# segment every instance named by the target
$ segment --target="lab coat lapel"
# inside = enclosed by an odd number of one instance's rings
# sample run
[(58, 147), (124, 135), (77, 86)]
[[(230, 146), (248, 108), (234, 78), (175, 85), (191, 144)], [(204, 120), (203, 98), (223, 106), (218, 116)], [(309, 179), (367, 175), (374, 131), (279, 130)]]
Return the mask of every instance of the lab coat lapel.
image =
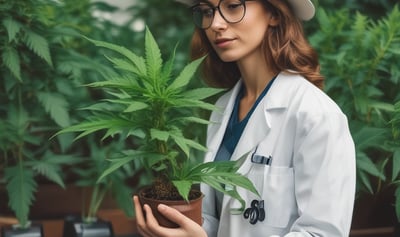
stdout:
[(228, 123), (233, 109), (236, 97), (239, 92), (242, 83), (239, 81), (235, 86), (230, 93), (227, 98), (223, 98), (227, 101), (223, 101), (217, 106), (221, 106), (222, 113), (214, 118), (212, 118), (210, 127), (208, 130), (208, 135), (209, 139), (207, 142), (208, 151), (205, 157), (205, 161), (208, 162), (213, 161), (222, 141)]
[(270, 89), (265, 96), (261, 101), (251, 116), (247, 125), (246, 126), (234, 152), (232, 155), (231, 160), (236, 160), (240, 158), (247, 153), (254, 149), (259, 143), (259, 142), (265, 138), (273, 126), (274, 114), (274, 110), (279, 109), (284, 109), (288, 106), (289, 96), (282, 93), (287, 86), (285, 84), (290, 82), (287, 77), (287, 73), (281, 72), (277, 77), (272, 85)]
[[(273, 110), (280, 108), (287, 108), (288, 96), (282, 94), (283, 88), (286, 88), (285, 83), (290, 83), (288, 79), (287, 74), (283, 72), (278, 75), (267, 94), (260, 102), (250, 119), (251, 120), (247, 125), (243, 133), (231, 158), (231, 160), (237, 160), (250, 151), (267, 135), (272, 126)], [(216, 119), (216, 121), (211, 121), (211, 123), (215, 122), (208, 131), (209, 132), (208, 137), (211, 139), (207, 142), (209, 150), (204, 161), (212, 161), (221, 143), (233, 108), (234, 102), (241, 86), (241, 81), (239, 81), (233, 89), (226, 102), (222, 104), (225, 108), (221, 117)]]
[[(243, 133), (231, 158), (231, 160), (236, 160), (240, 158), (255, 149), (255, 148), (260, 142), (266, 138), (274, 126), (274, 121), (278, 119), (277, 114), (279, 110), (287, 108), (289, 102), (288, 95), (282, 93), (287, 86), (285, 84), (290, 82), (285, 75), (285, 73), (281, 73), (277, 77), (266, 95), (257, 107), (257, 108), (253, 113)], [(246, 159), (238, 172), (246, 175), (249, 171), (252, 164), (250, 159)], [(228, 203), (233, 199), (229, 196), (225, 195), (223, 201), (222, 213), (229, 212)], [(240, 193), (244, 190), (238, 190)]]
[[(262, 106), (258, 106), (253, 113), (250, 118), (251, 122), (248, 123), (245, 128), (230, 160), (236, 160), (252, 150), (267, 134), (270, 129), (270, 125), (267, 118), (265, 113), (263, 104), (259, 104)], [(259, 102), (261, 103), (265, 103), (265, 98)]]

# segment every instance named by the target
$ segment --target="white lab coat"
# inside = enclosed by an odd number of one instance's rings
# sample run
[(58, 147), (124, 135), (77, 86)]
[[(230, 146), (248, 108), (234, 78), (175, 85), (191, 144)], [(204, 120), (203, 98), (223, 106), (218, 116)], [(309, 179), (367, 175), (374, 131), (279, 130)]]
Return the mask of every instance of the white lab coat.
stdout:
[[(239, 207), (239, 203), (231, 197), (224, 195), (220, 221), (217, 216), (214, 189), (202, 184), (201, 188), (205, 196), (203, 200), (203, 227), (207, 232), (209, 237), (268, 237), (273, 235), (288, 237), (348, 237), (350, 228), (355, 194), (355, 147), (349, 131), (346, 117), (335, 103), (322, 91), (300, 76), (284, 72), (278, 75), (271, 88), (253, 113), (230, 160), (236, 160), (248, 152), (248, 157), (238, 172), (247, 176), (254, 184), (264, 201), (266, 219), (253, 225), (241, 215), (230, 214), (230, 208)], [(208, 126), (207, 141), (208, 151), (205, 157), (206, 162), (213, 161), (221, 143), (241, 82), (240, 80), (235, 87), (220, 98), (215, 104), (223, 110), (213, 112), (210, 118), (212, 123)], [(272, 165), (256, 164), (251, 162), (251, 155), (256, 149), (256, 154), (272, 158)], [(260, 198), (245, 190), (239, 189), (246, 202), (246, 209), (252, 200)]]

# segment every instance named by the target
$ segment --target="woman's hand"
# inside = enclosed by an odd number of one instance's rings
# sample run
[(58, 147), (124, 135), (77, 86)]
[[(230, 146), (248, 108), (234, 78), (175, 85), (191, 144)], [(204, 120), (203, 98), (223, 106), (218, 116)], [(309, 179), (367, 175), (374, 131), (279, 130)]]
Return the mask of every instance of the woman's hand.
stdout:
[[(152, 213), (151, 209), (148, 205), (144, 205), (143, 210), (141, 205), (137, 196), (134, 196), (134, 200), (136, 217), (138, 230), (141, 235), (145, 237), (194, 237), (192, 236), (201, 237), (207, 237), (206, 233), (201, 226), (196, 223), (182, 214), (178, 211), (172, 208), (162, 204), (158, 205), (158, 211), (168, 219), (175, 223), (180, 227), (176, 228), (168, 228), (160, 226)], [(146, 213), (146, 218), (143, 214), (143, 211)]]

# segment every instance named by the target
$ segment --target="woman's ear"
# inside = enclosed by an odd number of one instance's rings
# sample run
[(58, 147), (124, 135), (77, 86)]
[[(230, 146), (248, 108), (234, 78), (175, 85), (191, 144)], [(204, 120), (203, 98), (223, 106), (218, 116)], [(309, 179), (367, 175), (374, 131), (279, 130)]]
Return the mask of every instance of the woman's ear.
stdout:
[(278, 25), (280, 21), (278, 17), (272, 14), (270, 15), (269, 24), (270, 26), (274, 27)]

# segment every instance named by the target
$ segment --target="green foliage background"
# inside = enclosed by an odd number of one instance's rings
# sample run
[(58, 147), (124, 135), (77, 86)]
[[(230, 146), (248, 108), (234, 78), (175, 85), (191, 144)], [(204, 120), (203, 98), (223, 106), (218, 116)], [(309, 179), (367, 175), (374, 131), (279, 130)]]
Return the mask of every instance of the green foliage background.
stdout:
[[(123, 10), (104, 2), (84, 0), (62, 0), (58, 1), (44, 0), (0, 0), (0, 186), (7, 187), (9, 194), (19, 198), (11, 198), (9, 204), (22, 223), (29, 220), (29, 209), (34, 201), (34, 194), (44, 177), (63, 186), (70, 181), (89, 186), (94, 185), (82, 171), (82, 161), (90, 160), (88, 169), (95, 173), (101, 168), (105, 159), (91, 159), (94, 155), (102, 154), (107, 155), (127, 144), (122, 140), (116, 143), (97, 144), (92, 136), (78, 144), (72, 143), (73, 134), (65, 134), (49, 141), (51, 136), (62, 128), (75, 123), (87, 116), (87, 112), (79, 109), (106, 96), (80, 85), (98, 81), (102, 73), (112, 70), (103, 63), (103, 51), (83, 39), (81, 35), (122, 45), (141, 55), (144, 25), (150, 28), (165, 56), (171, 54), (179, 41), (176, 57), (179, 65), (187, 64), (190, 38), (193, 28), (188, 10), (182, 5), (171, 0), (149, 0), (143, 1), (125, 0), (136, 4)], [(326, 0), (314, 2), (318, 9), (316, 18), (304, 24), (309, 39), (320, 55), (321, 69), (326, 78), (326, 91), (340, 106), (347, 115), (357, 150), (357, 197), (370, 193), (375, 194), (390, 188), (396, 196), (394, 206), (398, 217), (400, 217), (400, 111), (399, 106), (400, 92), (400, 14), (397, 0)], [(122, 181), (135, 174), (140, 167), (134, 164), (117, 177)], [(105, 18), (94, 16), (117, 16), (123, 13), (131, 18), (122, 23), (116, 23)], [(205, 127), (190, 130), (200, 137), (204, 137)], [(119, 197), (124, 210), (129, 210), (129, 200)], [(115, 193), (127, 193), (126, 187), (117, 187)], [(77, 170), (71, 164), (79, 166)]]

